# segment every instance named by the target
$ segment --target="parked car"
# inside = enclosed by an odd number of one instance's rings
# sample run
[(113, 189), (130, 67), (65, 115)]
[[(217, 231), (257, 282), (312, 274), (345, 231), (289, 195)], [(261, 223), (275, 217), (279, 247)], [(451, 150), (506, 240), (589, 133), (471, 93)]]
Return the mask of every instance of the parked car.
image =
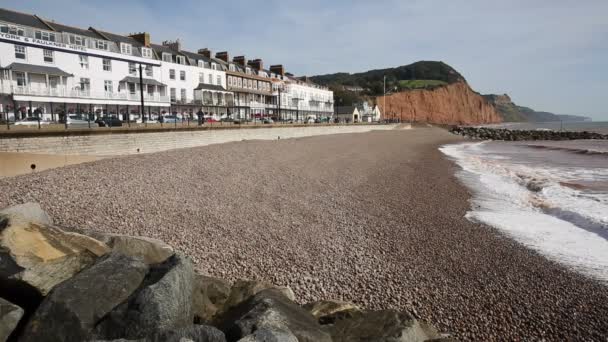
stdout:
[(81, 127), (86, 126), (88, 127), (90, 122), (93, 123), (93, 120), (88, 120), (90, 119), (85, 116), (76, 114), (69, 114), (67, 117), (67, 125), (71, 127)]
[[(146, 118), (145, 121), (145, 123), (154, 124), (159, 122), (159, 121), (154, 119), (150, 119)], [(139, 124), (144, 123), (144, 121), (140, 118), (134, 121)]]
[(263, 118), (262, 120), (264, 124), (274, 124), (274, 120), (271, 118)]
[(321, 119), (318, 118), (314, 120), (314, 123), (321, 123), (322, 122)]
[(218, 120), (212, 117), (208, 117), (204, 119), (204, 122), (208, 123), (212, 123), (219, 122)]
[(97, 123), (99, 127), (120, 127), (123, 125), (122, 121), (115, 117), (105, 116), (95, 120), (95, 123)]
[(175, 115), (166, 115), (168, 116), (161, 117), (161, 122), (166, 123), (181, 123), (182, 121), (183, 120)]
[(44, 121), (37, 117), (27, 117), (23, 119), (16, 122), (15, 123), (16, 126), (38, 126), (38, 124), (45, 125), (49, 124), (49, 122), (48, 121)]
[(315, 119), (313, 118), (309, 118), (307, 119), (306, 119), (305, 123), (310, 124), (315, 123)]

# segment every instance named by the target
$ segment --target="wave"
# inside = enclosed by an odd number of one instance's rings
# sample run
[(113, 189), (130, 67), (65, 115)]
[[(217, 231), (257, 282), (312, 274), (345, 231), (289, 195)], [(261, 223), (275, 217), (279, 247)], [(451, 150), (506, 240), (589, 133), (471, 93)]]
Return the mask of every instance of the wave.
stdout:
[(444, 145), (439, 149), (456, 162), (462, 169), (456, 175), (472, 191), (471, 208), (466, 217), (471, 220), (483, 223), (496, 228), (526, 246), (568, 267), (608, 283), (608, 193), (588, 193), (580, 188), (563, 184), (576, 183), (576, 179), (592, 180), (604, 175), (600, 173), (608, 170), (590, 170), (582, 166), (578, 169), (574, 168), (562, 168), (544, 164), (517, 163), (510, 158), (498, 155), (487, 148), (487, 142)]
[(569, 147), (555, 146), (542, 145), (524, 144), (523, 146), (531, 148), (539, 149), (543, 149), (557, 151), (561, 151), (573, 153), (577, 154), (592, 155), (596, 155), (608, 157), (608, 151), (604, 151), (584, 148)]

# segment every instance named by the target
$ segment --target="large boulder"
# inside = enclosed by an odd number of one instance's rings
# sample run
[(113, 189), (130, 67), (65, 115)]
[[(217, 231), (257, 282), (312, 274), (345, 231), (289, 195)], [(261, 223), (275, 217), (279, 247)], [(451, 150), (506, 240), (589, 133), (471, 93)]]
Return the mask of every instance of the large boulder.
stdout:
[(233, 285), (230, 291), (230, 294), (228, 298), (224, 303), (223, 312), (227, 311), (231, 308), (236, 306), (262, 291), (268, 289), (274, 289), (280, 292), (285, 296), (292, 301), (295, 301), (295, 296), (292, 290), (288, 287), (276, 286), (268, 282), (252, 280), (238, 280)]
[(226, 342), (224, 333), (214, 327), (202, 325), (193, 325), (188, 327), (154, 333), (153, 335), (139, 339), (125, 339), (103, 340), (93, 340), (89, 342)]
[(351, 303), (341, 301), (329, 300), (320, 301), (311, 303), (304, 305), (304, 309), (308, 311), (318, 320), (320, 324), (328, 324), (342, 317), (347, 317), (361, 311), (359, 307)]
[(123, 337), (133, 339), (143, 338), (152, 334), (167, 330), (182, 328), (191, 325), (193, 321), (192, 299), (194, 288), (194, 272), (192, 264), (186, 257), (176, 254), (163, 263), (152, 266), (142, 285), (130, 298), (107, 315), (100, 324), (96, 327), (95, 336), (106, 339), (119, 338)]
[(196, 274), (195, 277), (195, 284), (193, 296), (193, 311), (195, 323), (211, 322), (213, 318), (224, 305), (230, 294), (231, 288), (230, 283), (224, 280), (204, 275)]
[(52, 222), (40, 207), (34, 204), (28, 204), (0, 210), (0, 294), (12, 299), (16, 287), (29, 287), (43, 296), (58, 284), (70, 278), (75, 274), (94, 263), (97, 258), (106, 254), (110, 250), (108, 246), (92, 238), (76, 233), (66, 232), (51, 225)]
[(24, 313), (23, 309), (1, 298), (0, 299), (0, 341), (6, 341), (10, 335), (14, 330), (22, 317)]
[(248, 335), (238, 340), (238, 342), (298, 342), (298, 338), (293, 334), (290, 331), (276, 328), (268, 328), (267, 327), (260, 329), (256, 330), (253, 334)]
[(45, 299), (29, 321), (19, 341), (29, 342), (50, 340), (57, 341), (83, 341), (89, 339), (91, 331), (102, 318), (119, 304), (126, 300), (141, 284), (145, 277), (149, 267), (140, 260), (125, 256), (120, 254), (112, 253), (89, 268), (79, 273), (72, 278), (56, 286)]
[(299, 342), (331, 342), (330, 335), (325, 332), (310, 313), (303, 309), (288, 298), (280, 291), (276, 289), (267, 289), (259, 292), (240, 304), (219, 316), (215, 320), (216, 325), (225, 333), (228, 341), (237, 341), (250, 335), (261, 329), (286, 331), (296, 336)]
[(334, 342), (376, 341), (379, 342), (421, 342), (436, 339), (442, 337), (435, 329), (425, 324), (418, 321), (407, 313), (390, 310), (383, 310), (372, 312), (361, 312), (355, 313), (349, 317), (335, 320), (334, 324), (326, 326), (331, 335)]

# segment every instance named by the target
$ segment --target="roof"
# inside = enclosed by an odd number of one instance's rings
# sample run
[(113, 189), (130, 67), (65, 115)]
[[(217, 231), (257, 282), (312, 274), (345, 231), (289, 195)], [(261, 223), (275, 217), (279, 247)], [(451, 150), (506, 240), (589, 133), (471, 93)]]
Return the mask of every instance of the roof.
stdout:
[(74, 76), (56, 67), (29, 64), (19, 63), (13, 63), (9, 65), (4, 69), (9, 69), (15, 71), (25, 72), (39, 74), (47, 74), (57, 76)]
[(207, 90), (222, 91), (226, 91), (222, 86), (210, 84), (200, 83), (199, 84), (194, 90)]
[(91, 28), (94, 30), (105, 36), (111, 40), (116, 42), (120, 42), (130, 44), (135, 47), (142, 47), (143, 45), (138, 41), (130, 37), (112, 33), (101, 30), (95, 28)]
[[(166, 85), (154, 79), (147, 78), (143, 78), (142, 81), (143, 84), (150, 85), (162, 86), (166, 86)], [(120, 81), (123, 82), (134, 83), (138, 83), (140, 82), (140, 78), (139, 77), (127, 76)]]
[(205, 62), (211, 62), (211, 59), (204, 56), (200, 54), (182, 50), (180, 53), (196, 61), (201, 60)]
[(90, 30), (83, 29), (65, 25), (51, 21), (52, 20), (43, 19), (56, 31), (61, 32), (65, 32), (75, 34), (92, 38), (105, 40), (105, 38)]
[(28, 26), (46, 30), (50, 30), (47, 26), (35, 16), (31, 14), (27, 14), (6, 9), (0, 9), (0, 20), (3, 21), (13, 23), (19, 25)]

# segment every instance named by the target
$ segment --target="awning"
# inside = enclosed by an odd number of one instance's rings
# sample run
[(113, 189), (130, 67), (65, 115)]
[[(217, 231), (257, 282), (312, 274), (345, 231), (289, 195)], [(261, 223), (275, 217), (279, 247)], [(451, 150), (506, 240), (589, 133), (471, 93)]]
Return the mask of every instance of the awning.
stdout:
[(226, 91), (222, 86), (210, 84), (200, 83), (199, 84), (194, 90), (209, 90), (226, 92)]
[(11, 70), (21, 72), (25, 72), (37, 74), (46, 74), (56, 76), (62, 76), (69, 77), (73, 75), (66, 72), (56, 67), (29, 64), (19, 63), (13, 63), (4, 68)]
[[(166, 85), (154, 79), (147, 78), (143, 78), (142, 81), (143, 84), (148, 85), (162, 86), (166, 86)], [(139, 85), (140, 81), (139, 77), (128, 76), (124, 78), (119, 82), (135, 83)]]

